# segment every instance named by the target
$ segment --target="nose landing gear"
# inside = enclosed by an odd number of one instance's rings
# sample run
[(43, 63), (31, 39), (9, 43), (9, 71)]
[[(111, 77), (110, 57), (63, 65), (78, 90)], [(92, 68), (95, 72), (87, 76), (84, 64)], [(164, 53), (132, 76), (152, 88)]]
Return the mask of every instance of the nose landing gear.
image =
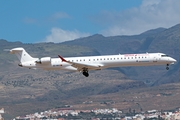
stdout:
[(167, 64), (166, 70), (169, 70), (169, 64)]

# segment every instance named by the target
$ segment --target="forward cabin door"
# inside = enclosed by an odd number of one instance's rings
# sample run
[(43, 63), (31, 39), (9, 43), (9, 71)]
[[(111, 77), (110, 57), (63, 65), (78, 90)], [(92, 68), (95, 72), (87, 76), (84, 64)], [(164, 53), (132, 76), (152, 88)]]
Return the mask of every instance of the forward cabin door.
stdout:
[(153, 62), (157, 62), (157, 57), (155, 55), (153, 58)]

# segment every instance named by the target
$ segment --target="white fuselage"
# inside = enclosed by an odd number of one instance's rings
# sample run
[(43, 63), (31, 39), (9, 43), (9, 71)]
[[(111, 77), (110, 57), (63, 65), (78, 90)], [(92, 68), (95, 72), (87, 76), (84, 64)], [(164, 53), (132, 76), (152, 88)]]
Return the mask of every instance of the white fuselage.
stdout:
[[(107, 68), (116, 67), (135, 66), (142, 66), (161, 65), (168, 65), (173, 63), (177, 61), (176, 60), (162, 53), (147, 53), (143, 54), (133, 54), (115, 55), (97, 56), (78, 57), (73, 57), (63, 58), (70, 62), (80, 64), (93, 66), (97, 66), (96, 67), (88, 68), (88, 70), (95, 70)], [(38, 58), (34, 58), (34, 60), (33, 61), (23, 62), (21, 64), (22, 67), (33, 68), (39, 68), (47, 70), (64, 70), (81, 71), (77, 68), (72, 66), (73, 65), (67, 62), (63, 62), (60, 58), (51, 58), (49, 62), (41, 63), (34, 62), (38, 60)]]
[(114, 67), (136, 66), (142, 66), (161, 65), (167, 65), (166, 69), (168, 70), (169, 69), (169, 65), (174, 63), (176, 60), (162, 53), (154, 53), (136, 54), (132, 54), (116, 55), (96, 56), (78, 57), (74, 57), (64, 58), (58, 54), (59, 58), (44, 57), (42, 58), (34, 58), (29, 55), (25, 50), (24, 48), (20, 47), (19, 48), (15, 48), (10, 50), (10, 53), (16, 55), (20, 61), (20, 62), (19, 66), (29, 68), (35, 69), (54, 70), (65, 70), (78, 71), (82, 72), (84, 76), (88, 77), (89, 75), (88, 71), (91, 70), (97, 70)]

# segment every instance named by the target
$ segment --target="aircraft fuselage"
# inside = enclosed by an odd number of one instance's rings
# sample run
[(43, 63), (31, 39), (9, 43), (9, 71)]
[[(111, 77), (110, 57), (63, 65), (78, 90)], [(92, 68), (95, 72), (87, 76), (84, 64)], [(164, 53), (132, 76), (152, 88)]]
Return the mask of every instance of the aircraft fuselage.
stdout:
[[(75, 57), (63, 58), (66, 59), (68, 61), (76, 63), (86, 64), (95, 65), (99, 65), (99, 68), (89, 68), (89, 70), (103, 69), (113, 67), (117, 67), (136, 66), (142, 66), (161, 65), (165, 65), (170, 64), (175, 62), (176, 60), (161, 53), (146, 53), (144, 54), (133, 54), (115, 55), (97, 56), (79, 57)], [(22, 64), (23, 67), (32, 68), (40, 68), (50, 70), (72, 70), (78, 70), (78, 69), (71, 66), (71, 64), (62, 61), (61, 59), (57, 58), (51, 58), (50, 62), (44, 63), (38, 63), (34, 61), (31, 61), (23, 63)]]
[(167, 65), (166, 69), (168, 70), (169, 68), (168, 66), (176, 62), (176, 60), (163, 53), (152, 53), (136, 54), (112, 55), (100, 56), (96, 56), (76, 57), (72, 57), (64, 58), (58, 54), (59, 58), (44, 57), (42, 58), (34, 58), (29, 55), (24, 49), (25, 48), (15, 48), (10, 50), (10, 53), (15, 54), (17, 54), (16, 55), (20, 61), (20, 62), (19, 66), (28, 68), (33, 69), (55, 70), (63, 70), (78, 71), (82, 72), (84, 76), (88, 77), (89, 76), (88, 71), (91, 70), (98, 70), (108, 68), (117, 67), (136, 66), (143, 66), (162, 65)]

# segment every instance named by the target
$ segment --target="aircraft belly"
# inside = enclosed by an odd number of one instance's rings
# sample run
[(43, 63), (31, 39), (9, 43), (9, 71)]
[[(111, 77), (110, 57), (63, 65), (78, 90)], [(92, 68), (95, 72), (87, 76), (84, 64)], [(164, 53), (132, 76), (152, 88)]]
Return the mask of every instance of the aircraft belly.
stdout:
[(48, 67), (47, 65), (45, 66), (38, 67), (38, 68), (46, 70), (66, 70), (73, 71), (77, 71), (77, 69), (71, 66), (59, 66), (61, 65), (51, 66), (49, 65)]
[[(115, 67), (123, 67), (128, 66), (126, 67), (133, 66), (146, 66), (157, 65), (161, 64), (158, 62), (154, 62), (147, 60), (132, 60), (134, 61), (130, 60), (128, 61), (122, 61), (114, 62), (104, 63), (104, 67), (102, 68)], [(166, 63), (161, 63), (164, 64)]]

